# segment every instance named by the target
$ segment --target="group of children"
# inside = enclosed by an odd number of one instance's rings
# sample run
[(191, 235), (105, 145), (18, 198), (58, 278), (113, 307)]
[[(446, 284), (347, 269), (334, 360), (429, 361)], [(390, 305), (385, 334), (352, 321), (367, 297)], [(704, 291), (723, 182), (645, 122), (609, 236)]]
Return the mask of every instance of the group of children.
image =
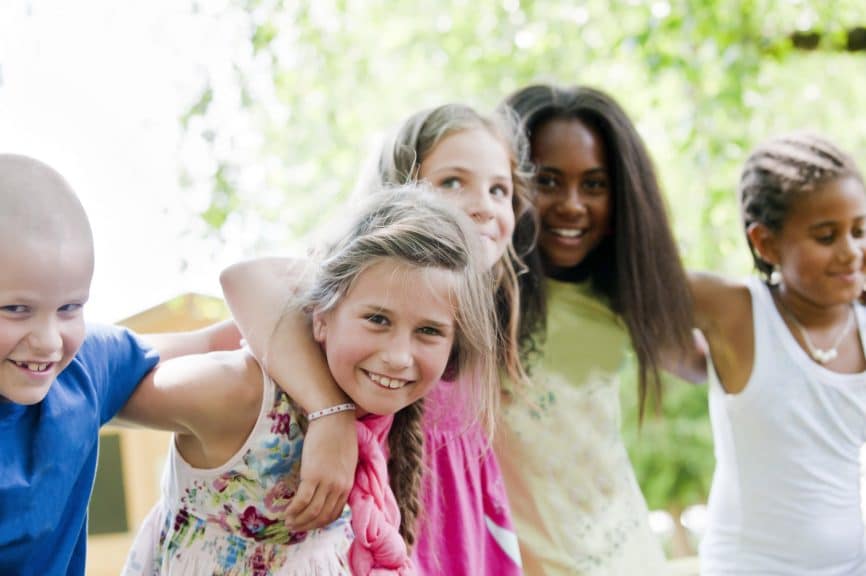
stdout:
[(641, 410), (662, 369), (702, 382), (708, 373), (717, 465), (709, 505), (709, 527), (700, 547), (702, 574), (866, 574), (866, 543), (860, 511), (859, 451), (866, 438), (866, 314), (859, 302), (864, 286), (866, 187), (851, 158), (822, 137), (802, 133), (770, 140), (748, 156), (738, 188), (746, 236), (760, 277), (743, 282), (683, 270), (649, 152), (627, 115), (610, 96), (593, 88), (538, 85), (520, 89), (489, 116), (455, 103), (419, 112), (403, 122), (382, 150), (376, 172), (345, 223), (306, 260), (273, 259), (244, 262), (225, 270), (220, 280), (235, 321), (198, 332), (141, 338), (117, 327), (84, 326), (83, 315), (94, 260), (87, 218), (66, 182), (50, 168), (28, 157), (0, 156), (0, 350), (0, 574), (83, 574), (87, 507), (94, 472), (98, 427), (113, 417), (174, 432), (160, 502), (141, 526), (123, 574), (496, 574), (664, 575), (664, 555), (648, 527), (647, 510), (620, 436), (619, 378), (630, 350), (638, 362)]

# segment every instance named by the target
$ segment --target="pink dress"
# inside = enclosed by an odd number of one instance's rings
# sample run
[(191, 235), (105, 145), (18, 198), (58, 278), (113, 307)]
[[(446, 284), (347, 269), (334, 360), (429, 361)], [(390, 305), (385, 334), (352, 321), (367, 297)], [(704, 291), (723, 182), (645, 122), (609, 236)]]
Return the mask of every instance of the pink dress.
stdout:
[(413, 551), (414, 560), (420, 574), (474, 575), (488, 575), (505, 576), (522, 574), (519, 548), (512, 522), (503, 480), (495, 455), (478, 425), (467, 426), (461, 410), (461, 394), (456, 393), (461, 383), (442, 380), (426, 397), (424, 422), (426, 470), (422, 490), (423, 507), (418, 522), (418, 538)]

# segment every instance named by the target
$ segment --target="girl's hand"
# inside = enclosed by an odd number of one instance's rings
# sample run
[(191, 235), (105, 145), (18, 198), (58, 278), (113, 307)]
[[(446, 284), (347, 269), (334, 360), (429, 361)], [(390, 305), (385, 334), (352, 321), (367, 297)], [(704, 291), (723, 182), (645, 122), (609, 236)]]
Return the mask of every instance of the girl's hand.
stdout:
[(358, 455), (355, 411), (348, 411), (327, 416), (310, 422), (304, 441), (300, 474), (301, 479), (297, 492), (286, 510), (288, 527), (295, 532), (307, 531), (325, 526), (336, 520), (342, 512), (353, 484)]

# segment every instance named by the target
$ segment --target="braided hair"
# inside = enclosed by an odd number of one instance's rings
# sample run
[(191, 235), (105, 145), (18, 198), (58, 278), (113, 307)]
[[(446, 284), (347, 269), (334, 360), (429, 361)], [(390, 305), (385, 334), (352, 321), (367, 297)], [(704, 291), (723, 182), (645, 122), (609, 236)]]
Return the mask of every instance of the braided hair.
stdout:
[[(762, 144), (752, 152), (745, 162), (738, 189), (744, 228), (746, 232), (754, 224), (760, 224), (774, 232), (780, 231), (794, 203), (804, 195), (814, 192), (830, 181), (846, 177), (855, 177), (862, 181), (862, 177), (851, 157), (824, 137), (808, 133), (795, 133), (774, 138)], [(747, 241), (756, 267), (765, 283), (770, 283), (770, 276), (773, 270), (772, 265), (760, 257), (747, 234)]]

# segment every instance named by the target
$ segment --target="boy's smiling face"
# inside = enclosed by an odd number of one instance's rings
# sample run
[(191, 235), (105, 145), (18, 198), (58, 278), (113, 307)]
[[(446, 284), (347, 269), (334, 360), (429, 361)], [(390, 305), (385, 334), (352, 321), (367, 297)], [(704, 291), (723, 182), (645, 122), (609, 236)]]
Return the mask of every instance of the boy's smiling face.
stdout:
[(29, 406), (42, 401), (59, 373), (69, 364), (83, 342), (85, 332), (83, 306), (88, 297), (93, 268), (92, 238), (83, 210), (71, 190), (57, 173), (41, 163), (17, 156), (0, 156), (0, 301), (0, 400)]

